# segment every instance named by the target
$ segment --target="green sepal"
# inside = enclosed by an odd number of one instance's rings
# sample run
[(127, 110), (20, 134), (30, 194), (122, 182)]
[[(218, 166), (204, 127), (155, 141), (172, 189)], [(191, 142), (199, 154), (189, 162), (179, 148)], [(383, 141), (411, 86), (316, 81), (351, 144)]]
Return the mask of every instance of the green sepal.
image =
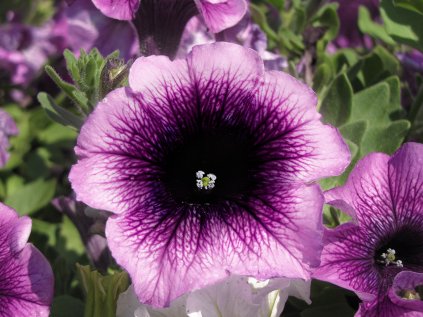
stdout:
[(83, 266), (76, 263), (79, 279), (86, 295), (85, 304), (85, 310), (84, 317), (116, 317), (116, 306), (119, 295), (127, 289), (129, 285), (129, 278), (127, 272), (117, 272), (112, 275), (104, 276), (98, 272), (91, 269), (90, 266)]

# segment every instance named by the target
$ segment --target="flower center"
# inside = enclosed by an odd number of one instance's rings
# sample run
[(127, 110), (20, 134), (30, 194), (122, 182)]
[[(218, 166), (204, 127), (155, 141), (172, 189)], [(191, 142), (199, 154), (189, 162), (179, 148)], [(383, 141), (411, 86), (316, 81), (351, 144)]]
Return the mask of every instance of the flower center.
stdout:
[(197, 178), (196, 183), (198, 188), (206, 190), (211, 189), (215, 187), (215, 182), (217, 178), (215, 174), (209, 173), (205, 176), (205, 172), (201, 170), (200, 170), (196, 172), (196, 176)]
[[(258, 187), (262, 179), (260, 174), (263, 166), (261, 154), (255, 145), (255, 139), (244, 125), (238, 126), (203, 128), (199, 130), (183, 130), (184, 134), (174, 142), (164, 141), (167, 146), (160, 166), (161, 174), (160, 179), (167, 191), (176, 202), (191, 205), (214, 205), (241, 200)], [(169, 136), (170, 140), (175, 136)]]
[(414, 290), (405, 290), (404, 292), (400, 294), (403, 299), (412, 300), (421, 300), (420, 296), (418, 292)]
[(397, 260), (396, 257), (396, 252), (394, 249), (390, 248), (388, 248), (386, 252), (383, 253), (379, 256), (383, 259), (378, 261), (380, 262), (378, 263), (384, 263), (386, 267), (387, 266), (391, 265), (395, 265), (398, 267), (403, 267), (403, 264), (401, 260)]

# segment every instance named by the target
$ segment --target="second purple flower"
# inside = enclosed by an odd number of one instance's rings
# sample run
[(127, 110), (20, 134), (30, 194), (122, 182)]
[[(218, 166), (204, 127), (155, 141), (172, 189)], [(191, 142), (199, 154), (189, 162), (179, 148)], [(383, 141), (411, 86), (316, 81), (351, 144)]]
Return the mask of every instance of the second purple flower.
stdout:
[(349, 163), (350, 153), (337, 130), (322, 123), (315, 108), (316, 96), (310, 89), (292, 77), (282, 72), (265, 72), (262, 61), (256, 52), (233, 44), (216, 43), (195, 47), (185, 60), (172, 61), (162, 56), (140, 57), (130, 70), (129, 87), (113, 91), (98, 105), (81, 130), (76, 149), (80, 161), (71, 169), (70, 179), (78, 198), (94, 208), (108, 210), (117, 214), (108, 220), (106, 234), (111, 251), (118, 263), (130, 273), (136, 292), (141, 301), (156, 306), (165, 306), (184, 293), (216, 282), (231, 274), (247, 275), (262, 279), (279, 276), (309, 279), (311, 267), (318, 265), (321, 247), (323, 198), (319, 187), (311, 182), (321, 178), (340, 174)]

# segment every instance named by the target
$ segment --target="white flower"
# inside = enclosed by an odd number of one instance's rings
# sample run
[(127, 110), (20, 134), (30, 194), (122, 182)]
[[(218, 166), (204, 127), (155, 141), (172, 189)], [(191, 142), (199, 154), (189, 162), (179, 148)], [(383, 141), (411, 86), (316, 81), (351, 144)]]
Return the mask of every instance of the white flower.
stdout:
[(245, 277), (233, 275), (218, 283), (185, 295), (173, 302), (169, 308), (159, 309), (154, 308), (141, 304), (138, 300), (131, 285), (128, 290), (120, 295), (117, 305), (117, 317), (236, 317), (278, 317), (282, 312), (288, 297), (293, 296), (310, 303), (310, 281), (305, 281), (298, 279), (278, 278), (269, 280), (261, 281)]

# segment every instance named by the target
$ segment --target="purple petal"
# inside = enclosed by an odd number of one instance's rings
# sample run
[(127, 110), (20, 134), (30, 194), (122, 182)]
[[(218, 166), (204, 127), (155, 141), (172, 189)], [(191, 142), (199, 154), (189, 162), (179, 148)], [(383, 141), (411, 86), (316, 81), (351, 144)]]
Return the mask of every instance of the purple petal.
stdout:
[(380, 316), (387, 317), (421, 317), (422, 313), (419, 311), (415, 311), (398, 306), (391, 302), (387, 295), (381, 298), (370, 302), (365, 302), (361, 303), (359, 309), (355, 315), (355, 317), (382, 317)]
[(140, 0), (92, 0), (95, 6), (105, 15), (111, 18), (121, 20), (132, 20), (137, 12), (140, 2)]
[[(248, 275), (263, 279), (279, 275), (309, 279), (309, 265), (317, 265), (320, 245), (319, 232), (321, 228), (321, 198), (318, 186), (304, 187), (289, 191), (280, 191), (277, 197), (286, 197), (274, 202), (273, 206), (265, 206), (265, 202), (256, 200), (248, 204), (256, 208), (254, 216), (247, 206), (239, 211), (236, 205), (228, 206), (228, 211), (234, 214), (226, 219), (206, 219), (195, 214), (196, 210), (192, 211), (190, 215), (183, 215), (190, 210), (174, 210), (180, 217), (163, 219), (161, 215), (165, 210), (149, 201), (153, 198), (146, 196), (146, 204), (131, 212), (109, 219), (106, 228), (106, 234), (112, 254), (120, 265), (130, 273), (138, 296), (142, 302), (155, 306), (167, 306), (172, 300), (189, 291), (201, 288), (225, 278), (228, 274)], [(276, 214), (272, 208), (285, 211)], [(128, 258), (128, 254), (137, 255)], [(272, 218), (268, 216), (272, 212)]]
[(396, 217), (398, 222), (405, 222), (418, 215), (423, 218), (423, 145), (418, 143), (412, 143), (410, 142), (403, 145), (391, 158), (388, 166), (391, 201), (392, 201), (392, 214)]
[[(258, 91), (259, 104), (271, 103), (280, 105), (280, 109), (275, 116), (280, 123), (284, 125), (283, 135), (277, 135), (283, 131), (275, 131), (274, 137), (279, 136), (279, 144), (273, 144), (280, 152), (281, 157), (285, 158), (283, 162), (275, 162), (275, 169), (284, 172), (287, 181), (313, 181), (325, 177), (341, 174), (350, 163), (350, 153), (338, 130), (320, 122), (320, 116), (315, 110), (317, 98), (313, 91), (293, 77), (283, 72), (270, 71), (266, 73), (265, 82)], [(276, 122), (268, 122), (269, 125)], [(289, 144), (289, 146), (282, 145)]]
[(313, 277), (322, 280), (330, 282), (342, 287), (356, 292), (362, 300), (373, 300), (379, 289), (380, 278), (377, 271), (373, 267), (373, 245), (367, 241), (363, 241), (363, 237), (366, 233), (356, 225), (347, 223), (340, 226), (332, 230), (326, 229), (324, 236), (324, 248), (321, 257), (321, 263), (318, 269), (314, 270)]
[(205, 22), (208, 27), (213, 33), (217, 33), (225, 29), (233, 26), (240, 21), (245, 14), (247, 10), (247, 2), (244, 0), (194, 0)]
[(395, 278), (393, 285), (389, 292), (389, 297), (391, 301), (395, 304), (411, 311), (423, 313), (423, 302), (419, 294), (419, 297), (415, 299), (408, 299), (404, 298), (406, 292), (410, 292), (417, 296), (417, 287), (423, 287), (423, 273), (417, 273), (409, 271), (400, 272)]
[(44, 257), (35, 247), (30, 244), (26, 244), (31, 225), (30, 219), (26, 217), (19, 218), (14, 210), (0, 203), (0, 274), (2, 277), (0, 283), (0, 303), (2, 313), (6, 316), (36, 316), (47, 317), (49, 314), (49, 307), (51, 303), (53, 295), (53, 274), (50, 266), (48, 262)]
[(18, 133), (18, 129), (15, 123), (10, 115), (6, 112), (0, 109), (0, 168), (4, 166), (9, 159), (9, 155), (8, 151), (9, 145), (8, 137), (11, 135), (15, 135)]
[(365, 157), (357, 163), (354, 169), (351, 173), (345, 185), (325, 192), (325, 199), (327, 203), (339, 208), (348, 213), (353, 217), (357, 217), (360, 224), (367, 224), (370, 229), (373, 225), (373, 221), (382, 220), (385, 216), (390, 214), (390, 206), (388, 175), (388, 169), (387, 165), (389, 160), (389, 156), (381, 153), (374, 153)]

